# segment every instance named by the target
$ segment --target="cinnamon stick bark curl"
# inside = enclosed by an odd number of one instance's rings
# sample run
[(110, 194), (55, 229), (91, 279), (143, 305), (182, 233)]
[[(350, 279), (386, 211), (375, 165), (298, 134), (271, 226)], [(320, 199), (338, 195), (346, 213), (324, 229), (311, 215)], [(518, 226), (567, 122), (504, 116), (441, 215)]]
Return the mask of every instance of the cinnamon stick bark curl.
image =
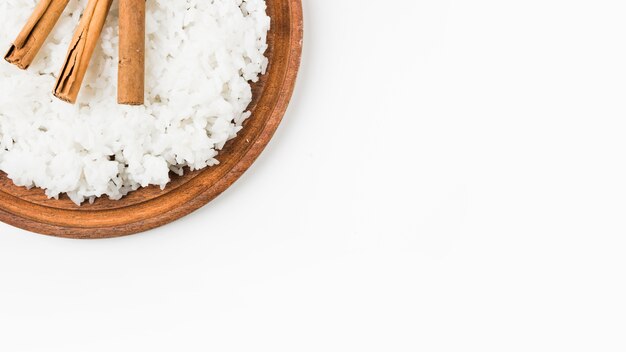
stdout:
[(113, 0), (90, 0), (72, 40), (67, 54), (66, 59), (55, 86), (54, 95), (58, 98), (72, 104), (76, 102), (81, 86), (92, 56), (101, 33)]
[(5, 60), (13, 64), (22, 69), (27, 69), (31, 64), (60, 17), (70, 0), (41, 0), (36, 7), (22, 30), (9, 49), (5, 56)]
[(119, 5), (119, 54), (118, 77), (118, 104), (139, 105), (144, 104), (145, 66), (145, 0), (120, 0)]

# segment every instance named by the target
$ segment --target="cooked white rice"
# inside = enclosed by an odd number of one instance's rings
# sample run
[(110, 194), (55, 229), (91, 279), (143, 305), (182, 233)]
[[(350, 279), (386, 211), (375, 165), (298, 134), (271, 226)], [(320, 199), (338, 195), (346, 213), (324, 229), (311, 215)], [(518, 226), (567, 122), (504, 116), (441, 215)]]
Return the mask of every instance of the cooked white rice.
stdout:
[[(141, 107), (120, 106), (116, 102), (118, 44), (117, 25), (117, 0), (114, 3), (76, 105), (70, 105), (54, 98), (51, 92), (71, 39), (87, 0), (71, 0), (64, 14), (29, 70), (22, 71), (4, 61), (0, 62), (0, 167), (19, 186), (44, 188), (47, 196), (57, 198), (64, 192), (77, 204), (105, 195), (116, 200), (141, 187), (157, 185), (163, 188), (170, 181), (169, 170), (181, 174), (184, 166), (201, 169), (218, 163), (217, 154), (227, 141), (235, 136), (250, 113), (246, 111), (251, 99), (250, 81), (256, 81), (266, 68), (266, 37), (270, 22), (264, 0), (151, 0), (147, 2), (146, 105)], [(0, 45), (8, 48), (39, 0), (5, 0), (0, 3)]]

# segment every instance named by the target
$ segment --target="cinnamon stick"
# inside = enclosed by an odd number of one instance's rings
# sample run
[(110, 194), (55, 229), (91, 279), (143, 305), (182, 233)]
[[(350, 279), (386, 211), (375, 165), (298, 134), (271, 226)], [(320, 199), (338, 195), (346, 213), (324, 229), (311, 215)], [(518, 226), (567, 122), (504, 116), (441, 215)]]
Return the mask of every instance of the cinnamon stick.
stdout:
[(15, 40), (5, 56), (5, 60), (15, 65), (21, 69), (27, 69), (30, 65), (59, 19), (69, 0), (41, 0), (35, 8), (33, 13), (28, 20), (24, 27)]
[(118, 77), (118, 103), (129, 105), (142, 105), (144, 102), (145, 66), (145, 0), (120, 0), (119, 5), (119, 54)]
[(81, 86), (94, 50), (103, 28), (104, 24), (113, 0), (89, 0), (87, 7), (81, 19), (78, 27), (70, 44), (66, 59), (55, 86), (54, 91), (54, 95), (58, 98), (72, 104), (76, 102)]

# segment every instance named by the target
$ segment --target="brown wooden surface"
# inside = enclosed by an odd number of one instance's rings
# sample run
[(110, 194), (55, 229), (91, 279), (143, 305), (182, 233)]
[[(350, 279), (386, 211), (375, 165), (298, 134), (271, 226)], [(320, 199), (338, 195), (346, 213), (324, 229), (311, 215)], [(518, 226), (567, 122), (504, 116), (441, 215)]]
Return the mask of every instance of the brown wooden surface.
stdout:
[(221, 163), (217, 166), (194, 172), (188, 172), (182, 177), (175, 177), (163, 192), (157, 187), (142, 188), (119, 201), (113, 201), (103, 198), (90, 205), (76, 206), (66, 196), (58, 200), (48, 200), (41, 189), (27, 189), (15, 186), (4, 174), (0, 173), (0, 220), (17, 227), (42, 234), (72, 238), (102, 238), (122, 236), (145, 231), (174, 221), (198, 209), (219, 195), (240, 177), (256, 159), (272, 137), (284, 114), (292, 94), (301, 58), (303, 32), (303, 22), (301, 0), (267, 0), (268, 12), (271, 18), (271, 29), (268, 36), (269, 48), (267, 54), (269, 61), (268, 71), (253, 88), (252, 116), (247, 120), (237, 138), (229, 142), (217, 157)]

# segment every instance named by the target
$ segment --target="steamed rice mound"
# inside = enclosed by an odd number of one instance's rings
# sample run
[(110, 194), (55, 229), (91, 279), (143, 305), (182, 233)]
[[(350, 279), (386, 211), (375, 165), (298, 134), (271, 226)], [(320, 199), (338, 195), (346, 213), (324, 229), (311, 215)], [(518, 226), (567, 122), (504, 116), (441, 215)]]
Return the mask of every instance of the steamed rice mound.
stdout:
[[(48, 197), (57, 198), (64, 192), (77, 204), (105, 195), (115, 200), (139, 188), (150, 185), (167, 186), (170, 170), (182, 175), (183, 167), (201, 169), (218, 163), (218, 152), (228, 140), (235, 137), (243, 122), (250, 114), (247, 109), (252, 97), (250, 84), (265, 72), (268, 63), (264, 55), (270, 21), (264, 0), (152, 0), (147, 2), (146, 55), (146, 105), (138, 108), (116, 104), (118, 43), (117, 22), (117, 1), (113, 6), (92, 61), (76, 105), (69, 105), (53, 97), (52, 90), (71, 39), (87, 0), (71, 0), (62, 17), (28, 71), (22, 71), (5, 62), (0, 63), (0, 167), (17, 186), (44, 188)], [(0, 44), (8, 48), (39, 0), (8, 0), (0, 3)]]

